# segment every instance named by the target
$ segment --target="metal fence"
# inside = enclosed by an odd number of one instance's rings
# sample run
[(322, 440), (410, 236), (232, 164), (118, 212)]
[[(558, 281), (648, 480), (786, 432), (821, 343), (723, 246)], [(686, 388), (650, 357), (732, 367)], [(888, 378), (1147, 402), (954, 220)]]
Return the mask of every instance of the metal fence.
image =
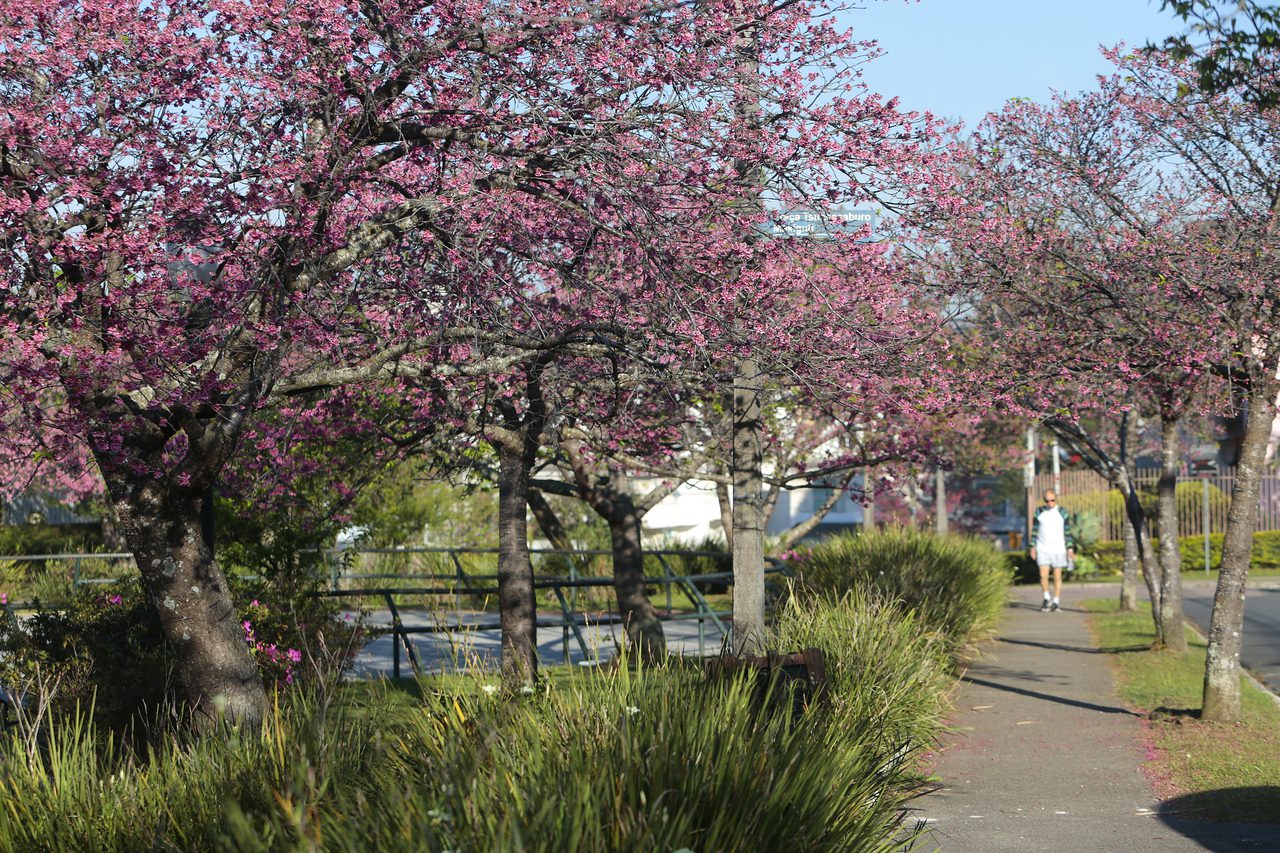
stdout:
[[(1179, 521), (1179, 536), (1197, 536), (1224, 532), (1236, 475), (1235, 468), (1227, 468), (1202, 477), (1185, 472), (1177, 478), (1177, 497)], [(1104, 477), (1092, 471), (1073, 470), (1060, 472), (1057, 488), (1060, 505), (1072, 513), (1090, 513), (1098, 519), (1102, 530), (1101, 539), (1105, 541), (1121, 540), (1125, 519), (1122, 495)], [(1280, 530), (1280, 475), (1269, 474), (1262, 477), (1255, 531)], [(1150, 508), (1148, 522), (1152, 535), (1156, 535), (1154, 505), (1159, 475), (1157, 471), (1144, 470), (1135, 477), (1135, 485)], [(1036, 476), (1033, 488), (1036, 499), (1046, 490), (1055, 488), (1054, 474), (1047, 473)]]
[[(417, 634), (495, 631), (501, 629), (493, 613), (466, 604), (497, 598), (496, 549), (438, 547), (393, 549), (335, 549), (318, 553), (326, 587), (321, 596), (377, 602), (390, 612), (390, 626), (370, 628), (371, 636), (392, 636), (393, 677), (400, 677), (404, 658), (416, 675), (423, 670), (410, 636)], [(534, 590), (550, 593), (555, 615), (541, 614), (536, 618), (536, 627), (561, 629), (564, 659), (568, 661), (572, 644), (588, 659), (593, 655), (582, 630), (588, 626), (621, 624), (610, 592), (613, 582), (611, 575), (586, 575), (579, 567), (607, 566), (611, 551), (597, 550), (530, 549), (536, 566), (568, 565), (565, 575), (535, 574)], [(731, 610), (714, 608), (703, 593), (705, 586), (732, 587), (732, 570), (676, 573), (672, 563), (728, 564), (729, 556), (725, 553), (658, 549), (644, 552), (651, 565), (656, 562), (661, 574), (646, 574), (647, 584), (664, 590), (656, 604), (663, 621), (696, 620), (700, 657), (707, 653), (706, 627), (709, 621), (721, 637), (727, 637)], [(135, 565), (130, 553), (97, 553), (0, 556), (0, 561), (61, 563), (69, 566), (70, 588), (115, 582), (118, 578), (90, 576), (84, 568), (110, 561), (131, 568)], [(406, 625), (402, 617), (408, 609), (438, 611), (445, 602), (453, 605), (454, 623), (444, 619), (430, 625)], [(5, 601), (6, 618), (16, 623), (19, 613), (35, 609), (30, 601)], [(768, 557), (767, 576), (787, 572), (781, 562)], [(673, 590), (683, 593), (690, 608), (676, 611)], [(495, 571), (476, 571), (477, 564), (491, 560)], [(587, 597), (584, 593), (604, 590), (605, 596)]]

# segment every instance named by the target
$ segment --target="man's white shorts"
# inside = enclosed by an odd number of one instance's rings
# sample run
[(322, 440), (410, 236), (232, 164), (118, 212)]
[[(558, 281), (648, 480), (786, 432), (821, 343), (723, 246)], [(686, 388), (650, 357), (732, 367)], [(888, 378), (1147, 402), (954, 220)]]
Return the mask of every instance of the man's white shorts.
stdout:
[(1068, 562), (1066, 551), (1059, 551), (1053, 552), (1037, 549), (1037, 562), (1040, 567), (1044, 567), (1067, 568)]

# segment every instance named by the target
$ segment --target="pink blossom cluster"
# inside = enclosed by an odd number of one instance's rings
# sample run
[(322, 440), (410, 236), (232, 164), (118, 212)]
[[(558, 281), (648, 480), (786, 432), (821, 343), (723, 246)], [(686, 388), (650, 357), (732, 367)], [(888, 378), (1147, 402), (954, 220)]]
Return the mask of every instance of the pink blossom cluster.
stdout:
[(245, 641), (248, 645), (252, 656), (261, 663), (268, 663), (274, 666), (283, 666), (283, 682), (287, 685), (291, 685), (294, 680), (294, 666), (302, 661), (302, 655), (300, 651), (294, 648), (280, 649), (277, 644), (263, 642), (257, 638), (251, 620), (243, 620), (242, 625), (244, 631)]

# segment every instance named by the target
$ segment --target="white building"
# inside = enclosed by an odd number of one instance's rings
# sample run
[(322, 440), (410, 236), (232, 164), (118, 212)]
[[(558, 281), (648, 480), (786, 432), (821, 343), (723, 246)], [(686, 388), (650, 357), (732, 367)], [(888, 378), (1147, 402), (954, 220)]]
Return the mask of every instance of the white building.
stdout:
[[(646, 514), (643, 524), (646, 537), (651, 543), (675, 538), (687, 542), (697, 542), (709, 538), (724, 539), (721, 511), (714, 484), (706, 481), (688, 481)], [(766, 529), (767, 535), (776, 536), (811, 517), (832, 493), (829, 488), (808, 487), (785, 490), (780, 494)], [(860, 503), (843, 494), (819, 526), (819, 531), (862, 526), (863, 509)]]

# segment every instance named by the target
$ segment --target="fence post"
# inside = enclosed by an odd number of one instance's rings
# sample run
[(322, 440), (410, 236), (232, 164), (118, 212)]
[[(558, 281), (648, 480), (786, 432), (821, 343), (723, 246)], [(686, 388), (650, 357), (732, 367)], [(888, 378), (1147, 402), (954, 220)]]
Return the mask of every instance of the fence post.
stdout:
[(1207, 476), (1202, 479), (1202, 520), (1203, 534), (1204, 572), (1209, 575), (1211, 558), (1210, 547), (1210, 503), (1209, 480)]
[(459, 625), (461, 625), (461, 594), (460, 589), (466, 585), (466, 577), (459, 557), (456, 550), (450, 549), (448, 552), (454, 564), (456, 572), (456, 584), (454, 588), (455, 592), (454, 596), (455, 602), (455, 617)]
[(664, 583), (666, 598), (666, 608), (668, 617), (672, 616), (672, 599), (671, 580), (675, 575), (661, 552), (654, 552), (665, 573)]

